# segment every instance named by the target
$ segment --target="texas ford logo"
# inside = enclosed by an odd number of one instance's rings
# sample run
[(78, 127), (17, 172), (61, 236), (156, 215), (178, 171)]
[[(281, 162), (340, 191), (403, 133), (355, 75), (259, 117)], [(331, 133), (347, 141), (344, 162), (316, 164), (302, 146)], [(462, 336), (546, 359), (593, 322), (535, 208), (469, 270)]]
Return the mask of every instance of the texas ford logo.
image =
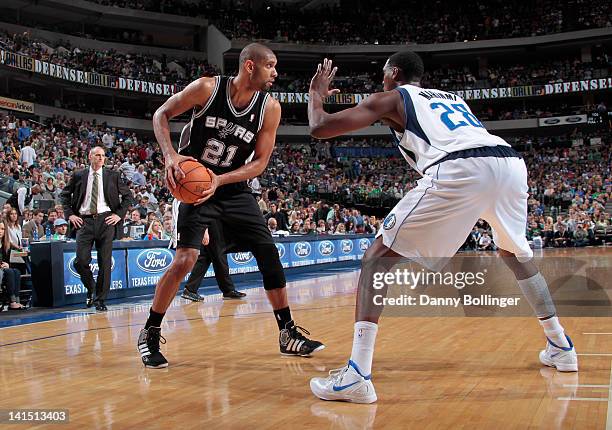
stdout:
[(309, 256), (311, 253), (311, 246), (309, 242), (298, 242), (294, 244), (294, 252), (297, 256), (301, 258), (305, 258)]
[(284, 257), (286, 250), (285, 245), (281, 243), (277, 243), (275, 244), (279, 255), (280, 260), (281, 259)]
[(353, 241), (351, 240), (345, 239), (341, 241), (341, 250), (343, 254), (349, 254), (352, 252), (353, 248)]
[[(99, 266), (97, 258), (97, 254), (94, 250), (92, 253), (92, 258), (90, 264), (90, 269), (92, 272), (94, 278), (96, 278), (98, 274), (99, 270)], [(77, 272), (75, 266), (76, 255), (71, 257), (68, 263), (68, 268), (72, 275), (76, 277), (76, 278), (80, 278), (80, 276)], [(115, 269), (115, 259), (111, 255), (111, 272)]]
[(361, 251), (366, 251), (370, 246), (370, 240), (366, 238), (363, 238), (359, 240), (359, 247)]
[(173, 255), (170, 250), (161, 248), (156, 248), (154, 249), (146, 249), (142, 251), (137, 255), (136, 262), (137, 267), (141, 270), (148, 273), (157, 273), (165, 271), (169, 267), (173, 260)]
[(326, 240), (319, 243), (319, 251), (321, 255), (325, 256), (329, 256), (333, 254), (334, 250), (334, 243), (328, 240)]
[(243, 265), (247, 264), (252, 261), (254, 257), (253, 256), (251, 252), (239, 252), (231, 254), (231, 258), (233, 262), (239, 265)]

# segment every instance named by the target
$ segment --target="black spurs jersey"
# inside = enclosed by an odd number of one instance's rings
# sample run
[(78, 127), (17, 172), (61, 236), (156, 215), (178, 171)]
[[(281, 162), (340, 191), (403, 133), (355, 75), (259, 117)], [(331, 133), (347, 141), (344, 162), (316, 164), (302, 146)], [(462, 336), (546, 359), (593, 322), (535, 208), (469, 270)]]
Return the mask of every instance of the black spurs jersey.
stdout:
[[(204, 107), (194, 107), (191, 120), (182, 130), (178, 151), (180, 154), (194, 157), (216, 174), (221, 174), (237, 169), (250, 160), (254, 152), (257, 135), (263, 124), (265, 107), (270, 95), (260, 91), (256, 92), (247, 107), (240, 111), (233, 106), (230, 95), (230, 87), (233, 77), (215, 76), (215, 89)], [(223, 191), (235, 190), (240, 191), (249, 189), (245, 182), (223, 186)]]

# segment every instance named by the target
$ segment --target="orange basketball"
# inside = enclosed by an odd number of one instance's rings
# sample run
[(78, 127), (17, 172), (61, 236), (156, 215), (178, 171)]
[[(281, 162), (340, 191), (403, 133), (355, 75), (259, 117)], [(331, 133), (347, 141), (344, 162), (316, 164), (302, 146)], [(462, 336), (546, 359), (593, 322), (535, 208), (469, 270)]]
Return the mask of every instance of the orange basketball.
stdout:
[(177, 182), (177, 186), (173, 189), (169, 185), (168, 188), (175, 198), (184, 203), (191, 204), (201, 198), (201, 193), (211, 187), (211, 177), (207, 168), (200, 163), (192, 160), (188, 160), (180, 163), (179, 166), (185, 175), (183, 179)]

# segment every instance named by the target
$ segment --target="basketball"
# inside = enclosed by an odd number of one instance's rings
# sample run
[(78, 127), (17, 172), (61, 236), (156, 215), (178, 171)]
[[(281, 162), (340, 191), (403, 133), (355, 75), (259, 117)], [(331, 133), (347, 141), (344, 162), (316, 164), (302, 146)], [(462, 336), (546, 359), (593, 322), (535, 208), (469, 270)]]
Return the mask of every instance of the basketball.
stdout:
[(211, 185), (211, 176), (207, 168), (197, 161), (188, 160), (180, 163), (179, 165), (185, 176), (179, 181), (177, 181), (177, 185), (175, 189), (168, 185), (168, 188), (176, 199), (187, 204), (192, 204), (200, 198), (202, 192), (209, 189)]

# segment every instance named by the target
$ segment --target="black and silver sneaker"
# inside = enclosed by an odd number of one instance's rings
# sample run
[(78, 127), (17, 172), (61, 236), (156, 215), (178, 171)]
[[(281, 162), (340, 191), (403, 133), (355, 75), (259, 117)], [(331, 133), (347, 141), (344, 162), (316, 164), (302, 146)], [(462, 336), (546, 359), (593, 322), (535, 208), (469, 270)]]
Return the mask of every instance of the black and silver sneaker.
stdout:
[(325, 348), (325, 345), (318, 341), (311, 340), (305, 337), (300, 331), (308, 335), (310, 334), (307, 330), (299, 326), (295, 326), (295, 322), (291, 321), (286, 324), (285, 329), (281, 329), (279, 337), (280, 351), (281, 355), (309, 357), (312, 354)]
[(168, 366), (168, 362), (160, 351), (160, 339), (162, 344), (166, 344), (166, 339), (161, 334), (161, 327), (149, 327), (149, 329), (142, 329), (139, 336), (137, 347), (144, 365), (148, 368), (164, 368)]
[(194, 302), (199, 302), (204, 300), (204, 297), (198, 294), (200, 293), (196, 292), (193, 292), (185, 288), (181, 296), (183, 298), (190, 300)]
[(246, 295), (246, 293), (241, 292), (234, 289), (227, 292), (223, 293), (223, 298), (224, 300), (243, 299)]

